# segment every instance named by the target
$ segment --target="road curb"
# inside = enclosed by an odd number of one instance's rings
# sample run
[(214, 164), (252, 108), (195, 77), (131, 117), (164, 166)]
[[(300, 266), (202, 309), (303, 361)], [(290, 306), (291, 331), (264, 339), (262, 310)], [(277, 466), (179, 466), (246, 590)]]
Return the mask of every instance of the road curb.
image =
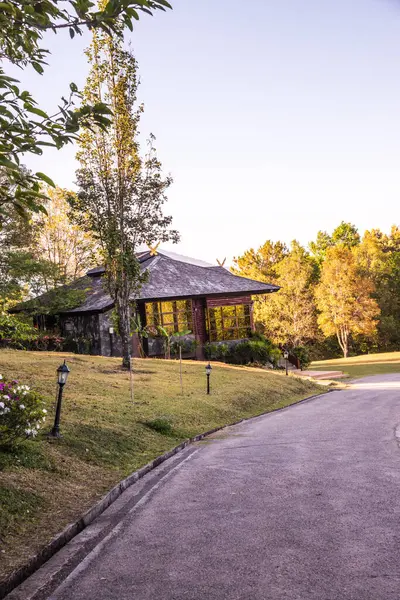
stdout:
[(184, 441), (177, 446), (156, 458), (118, 483), (98, 502), (81, 516), (78, 520), (66, 527), (49, 542), (39, 553), (34, 556), (24, 565), (0, 583), (0, 600), (2, 600), (40, 568), (60, 550), (87, 527), (120, 497), (123, 492), (141, 479), (147, 474), (166, 461), (182, 451), (189, 445), (199, 441), (221, 430), (246, 422), (289, 409), (300, 404), (319, 398), (328, 393), (336, 390), (324, 390), (320, 393), (297, 401), (287, 406), (267, 411), (255, 416), (239, 420), (235, 422), (214, 428)]

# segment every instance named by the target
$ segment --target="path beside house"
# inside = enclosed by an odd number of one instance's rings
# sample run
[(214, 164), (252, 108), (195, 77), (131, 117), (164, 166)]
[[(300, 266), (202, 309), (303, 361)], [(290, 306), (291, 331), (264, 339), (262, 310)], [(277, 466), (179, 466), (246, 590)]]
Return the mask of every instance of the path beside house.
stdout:
[(399, 525), (400, 452), (394, 431), (400, 420), (400, 374), (364, 378), (351, 389), (335, 392), (235, 427), (202, 443), (138, 506), (124, 518), (109, 539), (90, 554), (52, 596), (51, 600), (155, 600), (215, 600), (386, 600), (398, 598), (400, 573), (398, 553)]

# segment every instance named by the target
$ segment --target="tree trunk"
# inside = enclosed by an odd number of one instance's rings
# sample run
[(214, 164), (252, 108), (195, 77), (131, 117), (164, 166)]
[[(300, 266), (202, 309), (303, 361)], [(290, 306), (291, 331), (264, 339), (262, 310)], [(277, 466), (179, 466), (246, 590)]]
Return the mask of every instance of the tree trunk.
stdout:
[(130, 368), (131, 352), (130, 317), (129, 295), (128, 297), (122, 294), (117, 299), (116, 306), (119, 324), (119, 333), (121, 338), (122, 352), (122, 368), (129, 370)]
[(348, 354), (348, 334), (347, 330), (343, 329), (337, 331), (337, 337), (339, 344), (344, 356), (344, 358), (347, 358)]

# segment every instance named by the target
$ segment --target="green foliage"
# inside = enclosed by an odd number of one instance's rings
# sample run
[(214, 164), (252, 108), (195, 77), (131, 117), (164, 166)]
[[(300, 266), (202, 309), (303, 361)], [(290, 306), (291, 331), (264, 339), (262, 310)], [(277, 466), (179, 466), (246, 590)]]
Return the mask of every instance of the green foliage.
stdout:
[[(42, 201), (45, 197), (40, 188), (42, 181), (53, 187), (52, 179), (40, 171), (34, 174), (25, 172), (20, 163), (20, 156), (27, 153), (41, 155), (45, 146), (59, 148), (76, 140), (81, 126), (94, 126), (105, 129), (110, 123), (111, 110), (104, 101), (84, 102), (79, 108), (75, 104), (84, 100), (75, 83), (70, 83), (68, 94), (62, 98), (55, 112), (51, 115), (41, 109), (29, 91), (20, 88), (18, 79), (8, 76), (0, 67), (0, 163), (6, 182), (0, 184), (0, 223), (5, 204), (13, 203), (18, 212), (25, 215), (27, 211), (45, 211)], [(71, 39), (87, 30), (101, 30), (106, 34), (122, 35), (124, 27), (133, 28), (133, 21), (139, 19), (140, 12), (150, 14), (155, 10), (164, 10), (171, 7), (166, 0), (147, 0), (133, 1), (111, 0), (100, 7), (90, 0), (67, 1), (60, 4), (57, 0), (44, 0), (40, 2), (20, 2), (16, 0), (5, 0), (1, 3), (0, 18), (0, 56), (23, 69), (30, 65), (40, 76), (44, 71), (50, 51), (42, 45), (46, 31), (56, 32), (67, 28)]]
[(124, 50), (122, 39), (116, 35), (110, 36), (96, 30), (93, 35), (93, 41), (87, 53), (91, 67), (84, 93), (85, 100), (90, 103), (109, 102), (113, 107), (113, 114), (110, 125), (106, 131), (94, 123), (84, 131), (80, 138), (80, 150), (78, 157), (81, 167), (77, 174), (79, 193), (72, 206), (85, 222), (85, 226), (94, 233), (99, 242), (105, 270), (105, 283), (107, 291), (115, 303), (122, 346), (123, 367), (130, 368), (131, 298), (136, 297), (148, 274), (142, 272), (135, 252), (139, 244), (178, 240), (178, 233), (169, 229), (172, 218), (164, 216), (162, 209), (166, 199), (166, 191), (172, 182), (171, 178), (162, 176), (161, 164), (157, 158), (154, 143), (154, 136), (150, 137), (147, 154), (143, 157), (139, 153), (138, 132), (139, 120), (144, 108), (136, 103), (138, 84), (137, 63), (132, 53)]
[(310, 354), (308, 349), (306, 347), (302, 346), (298, 346), (296, 347), (291, 349), (290, 352), (292, 354), (300, 361), (301, 368), (302, 370), (306, 370), (309, 366), (311, 362)]
[(273, 344), (267, 340), (249, 340), (234, 344), (230, 347), (226, 359), (227, 363), (244, 365), (249, 364), (256, 364), (265, 365), (269, 363), (276, 365), (281, 355), (279, 350), (273, 346)]
[(207, 360), (220, 361), (224, 361), (229, 352), (229, 348), (228, 344), (222, 343), (213, 343), (207, 342), (204, 346), (204, 353)]
[(16, 381), (7, 381), (0, 374), (0, 447), (5, 448), (11, 448), (15, 446), (22, 440), (35, 437), (46, 419), (46, 410), (41, 396), (32, 390), (28, 386), (20, 384)]
[(17, 347), (20, 343), (23, 348), (23, 344), (29, 341), (36, 339), (38, 335), (37, 330), (29, 323), (16, 316), (6, 312), (4, 313), (0, 313), (0, 343), (4, 340), (10, 341), (12, 347)]

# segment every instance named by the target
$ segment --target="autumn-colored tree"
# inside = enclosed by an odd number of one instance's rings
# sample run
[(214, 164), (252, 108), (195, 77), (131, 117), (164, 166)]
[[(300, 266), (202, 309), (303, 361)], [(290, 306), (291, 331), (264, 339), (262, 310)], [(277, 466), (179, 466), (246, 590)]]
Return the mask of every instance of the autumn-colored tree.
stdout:
[(291, 245), (290, 253), (281, 260), (276, 266), (276, 280), (281, 289), (278, 293), (270, 294), (260, 299), (255, 299), (254, 308), (254, 317), (257, 324), (261, 324), (265, 334), (275, 343), (294, 348), (305, 344), (314, 339), (317, 333), (316, 313), (313, 294), (313, 281), (314, 271), (307, 252), (295, 241)]
[(351, 336), (358, 335), (371, 336), (376, 333), (377, 323), (377, 318), (380, 312), (377, 302), (372, 296), (375, 290), (374, 285), (370, 278), (362, 274), (356, 260), (354, 252), (342, 245), (327, 249), (325, 260), (322, 267), (320, 283), (317, 285), (315, 293), (317, 307), (319, 311), (318, 323), (325, 337), (336, 335), (345, 358), (348, 356), (349, 344)]
[(68, 283), (85, 274), (88, 269), (96, 264), (96, 246), (92, 236), (70, 220), (70, 206), (66, 199), (75, 196), (73, 192), (57, 188), (46, 190), (45, 205), (47, 214), (33, 214), (29, 220), (21, 216), (10, 203), (5, 212), (4, 226), (0, 232), (0, 305), (5, 307), (41, 294)]
[(237, 258), (234, 258), (234, 265), (231, 271), (238, 275), (270, 283), (275, 283), (277, 276), (276, 267), (288, 253), (288, 249), (284, 243), (268, 240), (256, 251), (252, 248)]
[(371, 279), (375, 287), (374, 297), (377, 301), (381, 311), (378, 327), (378, 335), (377, 344), (379, 349), (388, 351), (396, 349), (400, 346), (400, 229), (393, 225), (390, 234), (386, 234), (377, 229), (366, 231), (360, 244), (354, 249), (357, 263), (364, 274)]
[(84, 99), (88, 104), (107, 103), (112, 107), (111, 125), (105, 130), (94, 125), (86, 129), (81, 138), (78, 159), (82, 167), (77, 173), (79, 192), (75, 207), (87, 221), (87, 225), (95, 236), (99, 244), (106, 272), (105, 279), (106, 288), (114, 302), (117, 316), (118, 331), (121, 338), (124, 368), (130, 368), (131, 347), (130, 343), (132, 298), (136, 296), (145, 278), (135, 254), (139, 244), (161, 241), (178, 241), (178, 232), (170, 230), (172, 218), (163, 216), (162, 207), (166, 200), (166, 191), (172, 181), (170, 177), (163, 177), (161, 167), (154, 148), (154, 136), (150, 140), (147, 154), (144, 158), (140, 155), (138, 140), (138, 126), (143, 107), (137, 104), (138, 77), (136, 60), (131, 52), (124, 50), (122, 37), (96, 31), (87, 54), (91, 67), (84, 92)]
[(54, 278), (44, 282), (47, 290), (57, 286), (74, 280), (82, 276), (92, 267), (98, 263), (98, 247), (91, 232), (75, 223), (71, 211), (71, 203), (75, 203), (76, 193), (60, 188), (50, 188), (45, 192), (49, 199), (44, 204), (47, 214), (33, 217), (33, 223), (35, 239), (35, 254), (54, 266)]

